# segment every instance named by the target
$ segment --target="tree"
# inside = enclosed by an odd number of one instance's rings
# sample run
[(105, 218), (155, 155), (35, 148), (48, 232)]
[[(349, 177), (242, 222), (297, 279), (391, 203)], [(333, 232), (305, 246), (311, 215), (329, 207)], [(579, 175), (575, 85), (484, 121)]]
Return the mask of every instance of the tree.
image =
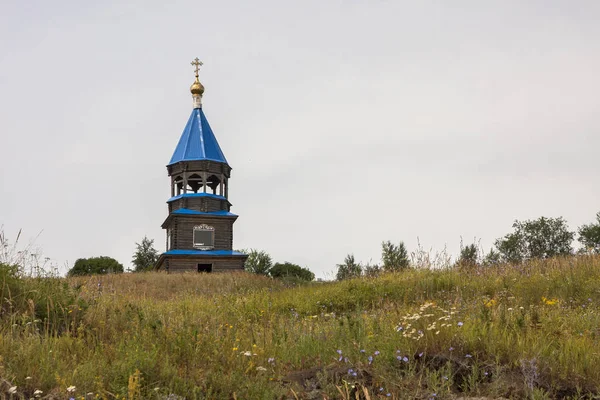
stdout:
[(269, 272), (272, 277), (276, 278), (293, 277), (301, 279), (306, 281), (310, 281), (314, 280), (315, 276), (313, 272), (306, 268), (301, 267), (298, 265), (288, 262), (282, 263), (277, 263), (272, 266)]
[(496, 240), (495, 245), (503, 261), (517, 263), (525, 260), (537, 258), (542, 259), (573, 254), (572, 244), (575, 233), (569, 230), (566, 222), (562, 217), (556, 218), (551, 218), (541, 217), (536, 220), (527, 220), (522, 222), (517, 220), (513, 223), (514, 232), (506, 235), (502, 238)]
[(241, 250), (241, 252), (247, 254), (248, 257), (245, 263), (245, 270), (256, 274), (267, 275), (272, 266), (272, 260), (270, 255), (265, 251), (260, 251), (256, 249), (250, 249), (248, 250)]
[(600, 211), (596, 215), (597, 222), (581, 226), (578, 230), (579, 236), (578, 241), (584, 246), (585, 250), (600, 254)]
[(461, 238), (460, 250), (460, 254), (459, 258), (456, 263), (456, 266), (462, 267), (466, 267), (475, 266), (479, 264), (479, 259), (478, 248), (475, 243), (470, 244), (466, 246), (463, 245), (462, 239)]
[(148, 239), (145, 235), (141, 242), (142, 243), (136, 243), (136, 250), (132, 258), (132, 262), (135, 267), (135, 272), (138, 272), (152, 269), (156, 264), (158, 260), (159, 256), (158, 252), (153, 245), (155, 240)]
[(362, 272), (362, 267), (360, 263), (356, 263), (355, 260), (354, 255), (348, 254), (343, 263), (337, 265), (337, 269), (336, 280), (342, 280), (361, 276)]
[(399, 271), (408, 268), (409, 264), (408, 253), (406, 249), (405, 245), (402, 241), (397, 245), (392, 244), (389, 240), (385, 242), (382, 242), (382, 269), (387, 272), (395, 271)]
[(81, 258), (77, 260), (72, 268), (68, 272), (68, 276), (75, 276), (95, 274), (122, 273), (124, 269), (122, 264), (110, 257), (104, 256), (99, 257), (85, 258)]

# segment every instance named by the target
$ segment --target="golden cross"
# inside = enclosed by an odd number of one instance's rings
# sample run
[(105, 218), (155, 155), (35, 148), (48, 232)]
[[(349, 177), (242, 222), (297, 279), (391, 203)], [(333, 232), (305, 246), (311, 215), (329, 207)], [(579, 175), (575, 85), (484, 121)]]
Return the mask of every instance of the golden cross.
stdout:
[(203, 65), (203, 62), (201, 61), (196, 57), (191, 63), (192, 66), (195, 66), (195, 76), (198, 77), (199, 69), (199, 67)]

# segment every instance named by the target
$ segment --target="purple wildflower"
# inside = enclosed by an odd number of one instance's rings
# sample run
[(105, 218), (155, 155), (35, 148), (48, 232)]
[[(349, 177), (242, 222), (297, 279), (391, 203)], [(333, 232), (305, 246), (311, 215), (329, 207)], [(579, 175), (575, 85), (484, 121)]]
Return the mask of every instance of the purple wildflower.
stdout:
[(376, 356), (378, 356), (380, 353), (380, 351), (375, 351), (374, 354)]
[(369, 356), (368, 359), (369, 364), (371, 364), (373, 361), (373, 357), (371, 356)]
[(457, 324), (458, 327), (462, 327), (463, 326), (463, 322), (461, 321), (460, 320)]

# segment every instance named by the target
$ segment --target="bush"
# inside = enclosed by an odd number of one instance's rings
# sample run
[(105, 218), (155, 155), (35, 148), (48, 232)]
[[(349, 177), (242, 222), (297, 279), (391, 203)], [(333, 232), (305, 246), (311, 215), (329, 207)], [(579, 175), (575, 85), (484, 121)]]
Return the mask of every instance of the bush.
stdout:
[(389, 240), (385, 242), (382, 242), (382, 269), (387, 272), (396, 271), (408, 268), (409, 264), (408, 253), (406, 249), (405, 245), (402, 241), (397, 245), (392, 244)]
[(354, 255), (348, 254), (343, 263), (337, 265), (337, 269), (336, 280), (342, 280), (361, 276), (362, 272), (362, 266), (360, 263), (356, 263), (355, 260)]
[(292, 263), (286, 262), (284, 263), (277, 263), (269, 270), (269, 274), (274, 278), (295, 277), (305, 281), (314, 281), (315, 275), (308, 269)]
[(132, 262), (135, 267), (135, 272), (146, 271), (152, 269), (156, 264), (159, 258), (158, 251), (153, 247), (154, 240), (149, 239), (145, 236), (140, 243), (136, 243), (136, 251), (133, 256)]
[(68, 276), (74, 276), (98, 274), (117, 273), (122, 273), (124, 270), (123, 265), (111, 257), (103, 256), (99, 256), (101, 257), (83, 258), (76, 260), (75, 264), (68, 272)]
[(272, 260), (270, 255), (265, 251), (261, 251), (254, 249), (248, 250), (241, 250), (239, 251), (248, 255), (248, 257), (245, 263), (245, 270), (249, 272), (264, 275), (268, 275), (270, 270), (272, 266)]
[(541, 217), (536, 220), (527, 220), (522, 222), (517, 220), (513, 223), (514, 232), (509, 234), (495, 241), (495, 245), (499, 252), (503, 261), (514, 263), (518, 263), (524, 260), (533, 259), (544, 259), (559, 256), (569, 255), (573, 253), (572, 244), (575, 233), (569, 230), (566, 222), (562, 217), (556, 218), (551, 218)]
[(578, 241), (584, 246), (584, 250), (594, 252), (592, 253), (600, 254), (600, 211), (596, 215), (597, 222), (581, 226), (578, 231), (579, 235)]

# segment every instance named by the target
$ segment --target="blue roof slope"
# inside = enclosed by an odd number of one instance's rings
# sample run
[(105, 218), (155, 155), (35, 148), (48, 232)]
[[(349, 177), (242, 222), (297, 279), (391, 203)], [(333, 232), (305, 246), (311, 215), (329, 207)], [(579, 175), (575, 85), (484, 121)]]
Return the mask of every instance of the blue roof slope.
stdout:
[(203, 193), (187, 193), (174, 196), (167, 200), (167, 203), (183, 198), (188, 197), (188, 198), (195, 197), (209, 197), (219, 199), (227, 199), (223, 196), (209, 193), (205, 193), (201, 192)]
[(228, 216), (237, 217), (238, 215), (232, 213), (225, 210), (220, 211), (208, 212), (204, 212), (188, 209), (182, 208), (176, 210), (172, 212), (172, 214), (189, 215), (205, 215), (224, 216)]
[(190, 116), (171, 159), (169, 165), (182, 161), (206, 160), (210, 160), (227, 164), (227, 161), (205, 116), (201, 108), (194, 108)]
[(162, 254), (165, 255), (204, 255), (225, 256), (237, 256), (246, 255), (243, 253), (231, 250), (193, 250), (173, 249), (175, 250), (170, 250)]

